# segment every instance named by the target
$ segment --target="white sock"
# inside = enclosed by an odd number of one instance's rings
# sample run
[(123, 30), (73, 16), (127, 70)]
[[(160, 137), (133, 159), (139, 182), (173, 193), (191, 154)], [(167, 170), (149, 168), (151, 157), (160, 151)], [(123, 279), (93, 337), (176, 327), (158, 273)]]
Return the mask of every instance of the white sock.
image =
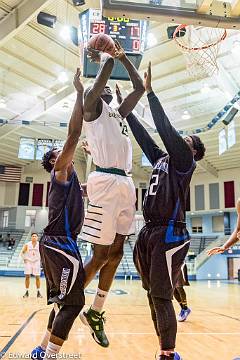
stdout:
[(96, 294), (92, 305), (91, 308), (96, 311), (101, 312), (103, 308), (108, 292), (109, 291), (104, 291), (98, 288), (96, 292)]
[(52, 358), (56, 359), (56, 355), (54, 354), (58, 354), (61, 348), (61, 346), (59, 345), (57, 345), (51, 342), (48, 342), (48, 346), (47, 346), (44, 358), (44, 360), (46, 359), (46, 360), (50, 358), (50, 359)]
[(50, 337), (51, 334), (49, 330), (46, 330), (44, 337), (42, 339), (41, 345), (40, 345), (43, 350), (46, 350)]

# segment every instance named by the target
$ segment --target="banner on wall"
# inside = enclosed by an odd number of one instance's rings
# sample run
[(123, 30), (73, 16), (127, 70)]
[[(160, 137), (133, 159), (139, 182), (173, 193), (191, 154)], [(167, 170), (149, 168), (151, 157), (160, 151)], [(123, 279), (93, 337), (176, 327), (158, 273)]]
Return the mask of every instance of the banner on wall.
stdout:
[(42, 160), (44, 154), (50, 150), (52, 149), (53, 145), (53, 140), (51, 139), (38, 139), (37, 141), (36, 156), (36, 160)]
[(233, 120), (228, 126), (228, 148), (229, 148), (236, 144), (236, 138), (235, 123)]
[(19, 150), (18, 154), (18, 158), (23, 159), (30, 160), (34, 160), (35, 150), (35, 139), (33, 138), (22, 138), (24, 137), (20, 138)]
[(61, 150), (63, 149), (65, 142), (65, 140), (53, 140), (53, 147), (55, 147)]
[(223, 129), (219, 132), (219, 155), (223, 154), (227, 149), (227, 142), (226, 135), (226, 131), (227, 130)]

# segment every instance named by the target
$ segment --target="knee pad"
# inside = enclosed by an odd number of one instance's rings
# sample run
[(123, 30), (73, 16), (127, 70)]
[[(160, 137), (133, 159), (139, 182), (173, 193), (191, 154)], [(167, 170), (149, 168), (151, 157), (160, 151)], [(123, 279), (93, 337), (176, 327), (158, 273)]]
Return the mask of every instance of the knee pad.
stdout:
[(82, 309), (82, 306), (78, 305), (65, 305), (60, 308), (60, 309), (57, 314), (54, 321), (51, 334), (65, 341), (66, 340), (74, 322), (77, 317)]

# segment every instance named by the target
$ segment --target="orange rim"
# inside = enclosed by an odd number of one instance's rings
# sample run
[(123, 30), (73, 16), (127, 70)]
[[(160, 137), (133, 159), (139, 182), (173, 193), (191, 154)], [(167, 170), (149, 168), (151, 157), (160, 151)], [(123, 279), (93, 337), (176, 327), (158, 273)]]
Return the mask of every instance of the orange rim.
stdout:
[(223, 33), (222, 37), (219, 39), (213, 43), (199, 47), (190, 47), (192, 48), (183, 45), (178, 41), (177, 37), (177, 33), (184, 28), (185, 28), (189, 25), (184, 24), (180, 24), (175, 30), (173, 36), (173, 38), (179, 47), (190, 52), (191, 51), (197, 51), (207, 49), (213, 46), (215, 46), (226, 38), (227, 34), (227, 32), (225, 28)]

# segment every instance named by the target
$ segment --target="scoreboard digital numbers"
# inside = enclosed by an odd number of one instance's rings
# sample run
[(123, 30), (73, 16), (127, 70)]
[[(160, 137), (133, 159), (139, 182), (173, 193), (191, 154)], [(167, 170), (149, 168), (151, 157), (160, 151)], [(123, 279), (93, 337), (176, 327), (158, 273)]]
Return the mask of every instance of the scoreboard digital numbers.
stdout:
[[(89, 9), (79, 15), (80, 21), (80, 42), (82, 46), (82, 53), (84, 60), (84, 67), (87, 66), (84, 76), (95, 76), (90, 72), (94, 69), (88, 64), (86, 64), (86, 50), (89, 39), (94, 35), (102, 33), (109, 35), (120, 43), (128, 56), (137, 68), (139, 66), (145, 49), (146, 43), (147, 28), (148, 24), (146, 20), (132, 20), (128, 18), (120, 17), (102, 17), (101, 10)], [(113, 78), (120, 79), (125, 79), (126, 73), (121, 78), (121, 74), (116, 72), (115, 68), (115, 78), (113, 70)]]
[(87, 42), (92, 36), (96, 34), (103, 33), (111, 36), (114, 40), (118, 40), (121, 45), (127, 53), (143, 53), (145, 48), (147, 27), (147, 22), (144, 20), (133, 20), (126, 18), (106, 17), (102, 17), (100, 10), (90, 9), (80, 14), (80, 31), (82, 35), (82, 39), (85, 47), (87, 46)]
[(95, 22), (90, 24), (90, 37), (95, 34), (102, 33), (109, 35), (114, 39), (118, 40), (126, 52), (133, 53), (139, 53), (143, 52), (144, 48), (144, 43), (141, 36), (142, 31), (140, 21), (131, 21), (130, 19), (118, 18), (113, 18), (109, 17), (100, 22)]

